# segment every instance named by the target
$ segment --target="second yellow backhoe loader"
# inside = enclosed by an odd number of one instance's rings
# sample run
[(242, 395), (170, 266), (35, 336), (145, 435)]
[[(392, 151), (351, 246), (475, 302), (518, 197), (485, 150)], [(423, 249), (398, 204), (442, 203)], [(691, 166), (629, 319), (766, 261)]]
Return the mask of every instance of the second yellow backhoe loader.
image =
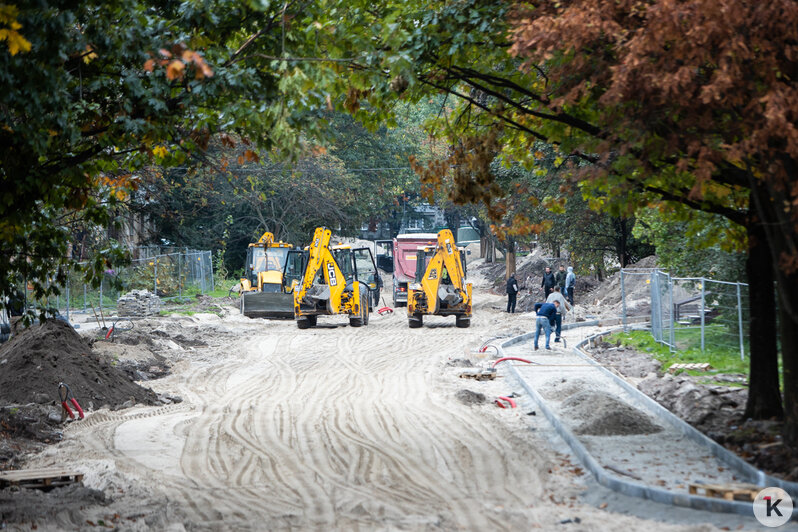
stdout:
[[(348, 314), (350, 325), (356, 327), (368, 324), (370, 307), (370, 284), (377, 270), (370, 249), (366, 248), (353, 249), (348, 246), (330, 246), (331, 230), (320, 227), (315, 230), (312, 243), (305, 251), (290, 251), (285, 272), (286, 283), (292, 278), (293, 297), (294, 313), (298, 328), (305, 329), (316, 325), (318, 316), (325, 315)], [(298, 266), (304, 269), (301, 277), (294, 274)]]
[(436, 246), (421, 246), (417, 252), (415, 282), (409, 283), (407, 296), (408, 322), (411, 328), (422, 327), (424, 315), (455, 316), (457, 327), (464, 328), (469, 327), (472, 314), (472, 286), (465, 279), (465, 259), (462, 250), (458, 249), (451, 231), (447, 229), (438, 232)]
[(290, 244), (274, 241), (274, 235), (270, 232), (265, 232), (257, 242), (249, 244), (245, 265), (245, 273), (240, 282), (240, 307), (241, 313), (248, 317), (259, 318), (293, 318), (293, 295), (286, 292), (283, 274), (288, 254), (292, 247)]

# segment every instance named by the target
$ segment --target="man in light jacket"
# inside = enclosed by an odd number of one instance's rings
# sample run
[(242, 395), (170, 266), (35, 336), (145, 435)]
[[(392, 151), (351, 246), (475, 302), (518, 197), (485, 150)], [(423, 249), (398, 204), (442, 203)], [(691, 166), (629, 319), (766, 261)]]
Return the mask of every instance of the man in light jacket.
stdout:
[(559, 302), (557, 313), (555, 319), (555, 342), (560, 342), (562, 326), (565, 317), (568, 310), (571, 310), (571, 306), (563, 296), (559, 286), (555, 286), (552, 293), (548, 297), (546, 301), (548, 303)]
[(568, 300), (573, 307), (574, 304), (574, 295), (573, 297), (575, 282), (575, 275), (573, 271), (573, 267), (568, 267), (566, 276), (565, 285), (565, 295)]

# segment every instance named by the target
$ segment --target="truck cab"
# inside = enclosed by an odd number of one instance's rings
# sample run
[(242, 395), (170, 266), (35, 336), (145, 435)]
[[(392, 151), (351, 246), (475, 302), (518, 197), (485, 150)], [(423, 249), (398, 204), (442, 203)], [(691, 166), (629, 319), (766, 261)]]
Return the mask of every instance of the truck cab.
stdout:
[(407, 306), (407, 297), (408, 283), (412, 283), (415, 279), (417, 267), (417, 253), (419, 249), (428, 246), (435, 246), (437, 242), (437, 233), (407, 233), (397, 235), (393, 242), (393, 307)]

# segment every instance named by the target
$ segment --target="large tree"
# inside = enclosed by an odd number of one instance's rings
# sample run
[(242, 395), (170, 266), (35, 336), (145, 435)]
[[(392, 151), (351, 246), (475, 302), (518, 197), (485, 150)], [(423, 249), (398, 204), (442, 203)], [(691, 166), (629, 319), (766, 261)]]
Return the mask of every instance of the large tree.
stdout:
[(534, 139), (554, 145), (572, 163), (571, 188), (562, 194), (586, 193), (592, 206), (618, 216), (631, 216), (640, 207), (675, 204), (725, 217), (734, 223), (725, 229), (725, 237), (747, 240), (752, 317), (751, 387), (747, 411), (759, 418), (781, 414), (774, 326), (773, 279), (779, 287), (780, 335), (784, 356), (784, 397), (789, 441), (798, 442), (798, 270), (796, 156), (798, 150), (796, 76), (796, 19), (798, 12), (791, 1), (756, 3), (739, 0), (631, 1), (538, 1), (513, 7), (503, 2), (464, 0), (456, 2), (385, 3), (375, 6), (350, 1), (334, 14), (335, 25), (325, 37), (335, 58), (348, 59), (349, 75), (338, 83), (347, 87), (346, 106), (360, 116), (376, 106), (375, 120), (385, 115), (396, 98), (418, 100), (434, 90), (460, 100), (455, 112), (439, 121), (436, 132), (456, 147), (470, 137), (471, 151), (467, 166), (428, 165), (427, 182), (451, 178), (455, 184), (454, 200), (484, 202), (491, 212), (494, 198), (502, 196), (486, 161), (497, 157), (530, 163)]
[[(56, 0), (36, 0), (0, 7), (0, 144), (0, 294), (9, 294), (26, 282), (33, 285), (37, 299), (57, 292), (69, 269), (76, 267), (70, 255), (70, 231), (63, 221), (78, 217), (84, 225), (109, 224), (115, 203), (126, 198), (137, 186), (140, 170), (153, 164), (178, 165), (205, 149), (212, 135), (224, 130), (246, 133), (253, 146), (239, 146), (241, 154), (256, 148), (279, 150), (281, 154), (302, 151), (299, 130), (309, 139), (324, 123), (304, 105), (293, 105), (301, 90), (312, 91), (283, 59), (287, 46), (316, 50), (312, 32), (288, 32), (292, 20), (317, 6), (290, 1), (276, 5), (258, 1), (154, 2), (140, 0), (63, 2)], [(90, 270), (99, 272), (106, 268), (111, 251), (98, 248)]]

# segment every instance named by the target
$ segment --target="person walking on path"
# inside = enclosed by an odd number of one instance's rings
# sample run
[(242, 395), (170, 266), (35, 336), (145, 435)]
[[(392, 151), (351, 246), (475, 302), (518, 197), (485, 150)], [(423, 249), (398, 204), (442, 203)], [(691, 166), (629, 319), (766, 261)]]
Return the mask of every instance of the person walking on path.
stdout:
[(553, 303), (536, 303), (534, 307), (537, 315), (536, 322), (536, 329), (534, 339), (534, 349), (538, 351), (538, 341), (540, 336), (541, 330), (544, 332), (546, 341), (545, 348), (551, 350), (550, 343), (551, 327), (555, 325), (556, 321), (557, 310), (560, 302), (556, 301)]
[(555, 276), (551, 271), (551, 267), (546, 267), (542, 279), (541, 286), (544, 290), (544, 296), (546, 299), (551, 292), (556, 283)]
[(555, 275), (555, 286), (560, 286), (561, 293), (565, 293), (565, 288), (566, 274), (565, 265), (559, 265), (557, 273)]
[(565, 293), (566, 297), (569, 301), (571, 306), (575, 305), (574, 304), (574, 297), (575, 275), (573, 271), (573, 267), (568, 267), (565, 282)]
[(565, 318), (567, 311), (573, 308), (563, 296), (561, 292), (560, 286), (555, 286), (552, 293), (548, 297), (546, 301), (548, 303), (552, 303), (556, 302), (559, 303), (556, 317), (555, 342), (560, 342), (562, 328), (562, 324)]
[(514, 272), (510, 277), (507, 282), (506, 291), (508, 297), (507, 308), (508, 313), (515, 313), (517, 294), (519, 291), (519, 287)]

